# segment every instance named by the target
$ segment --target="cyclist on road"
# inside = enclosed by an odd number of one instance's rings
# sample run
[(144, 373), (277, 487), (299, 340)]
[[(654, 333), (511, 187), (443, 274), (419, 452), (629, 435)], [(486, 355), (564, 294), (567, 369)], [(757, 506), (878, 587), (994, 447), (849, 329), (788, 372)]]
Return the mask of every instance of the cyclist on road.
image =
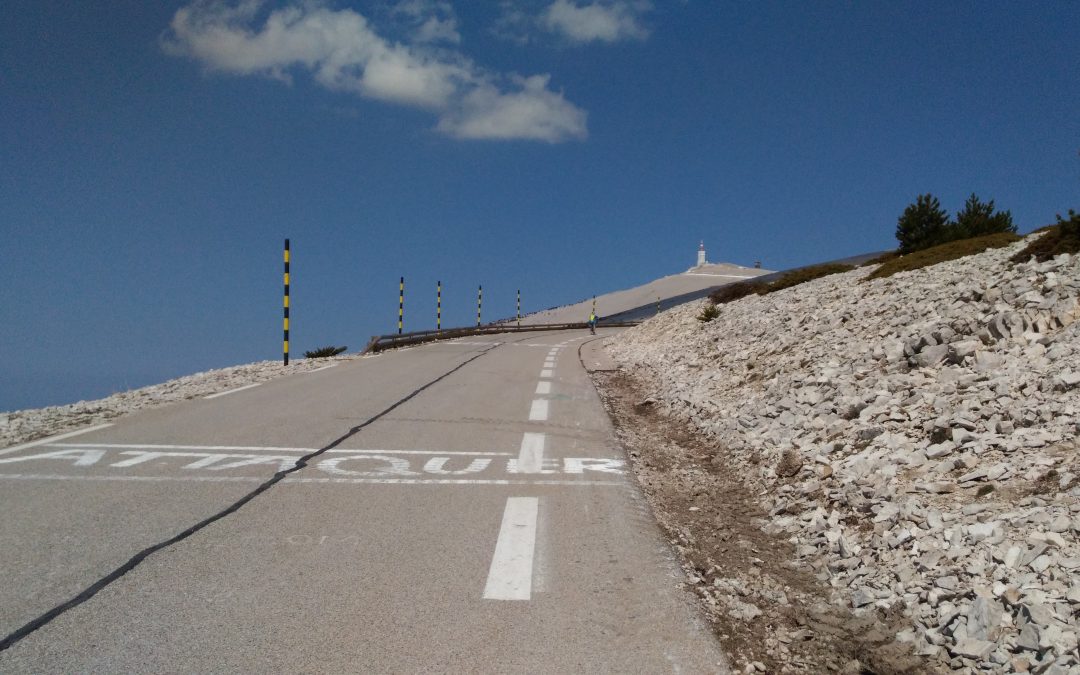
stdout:
[(595, 335), (595, 330), (598, 320), (598, 318), (594, 311), (590, 313), (588, 321), (589, 328), (591, 333)]

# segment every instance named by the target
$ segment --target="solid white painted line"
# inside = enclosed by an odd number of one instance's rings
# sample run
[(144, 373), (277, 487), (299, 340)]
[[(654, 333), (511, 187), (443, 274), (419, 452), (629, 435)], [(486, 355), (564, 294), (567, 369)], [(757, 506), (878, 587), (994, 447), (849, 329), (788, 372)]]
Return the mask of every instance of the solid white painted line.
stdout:
[(102, 424), (62, 434), (52, 436), (7, 448), (0, 450), (0, 455), (51, 443), (55, 441), (73, 437), (112, 426), (111, 422)]
[(547, 399), (534, 399), (532, 403), (529, 415), (529, 421), (545, 421), (548, 419), (549, 407)]
[(551, 394), (551, 389), (552, 383), (549, 381), (542, 381), (537, 384), (537, 387), (535, 393), (538, 394)]
[[(185, 445), (133, 444), (77, 443), (52, 443), (53, 447), (124, 449), (205, 450), (291, 452), (305, 454), (316, 452), (318, 448), (298, 448), (254, 446), (207, 446)], [(406, 454), (452, 456), (456, 455), (469, 456), (511, 456), (511, 452), (482, 452), (460, 451), (422, 450), (360, 449), (343, 449), (339, 448), (326, 451), (330, 453), (340, 453), (363, 454), (367, 453), (384, 454)]]
[(339, 363), (335, 363), (328, 365), (306, 372), (310, 373), (319, 372), (328, 369), (336, 367)]
[(229, 390), (209, 395), (202, 397), (205, 399), (212, 399), (224, 396), (260, 386), (263, 383), (256, 383)]
[(539, 500), (535, 497), (510, 497), (507, 501), (500, 530), (483, 595), (484, 599), (501, 600), (527, 600), (531, 599), (532, 574)]
[[(537, 485), (564, 486), (596, 486), (625, 487), (629, 484), (624, 481), (560, 480), (465, 479), (383, 478), (298, 478), (291, 476), (284, 479), (281, 484), (353, 484), (418, 485), (487, 485), (510, 486)], [(105, 482), (262, 482), (266, 480), (266, 476), (160, 476), (33, 474), (0, 474), (0, 480), (48, 480)]]
[(553, 377), (553, 370), (549, 369), (542, 369), (539, 376), (541, 378), (549, 378)]
[(546, 438), (544, 433), (524, 432), (518, 459), (518, 471), (521, 473), (540, 473), (543, 463), (543, 456)]

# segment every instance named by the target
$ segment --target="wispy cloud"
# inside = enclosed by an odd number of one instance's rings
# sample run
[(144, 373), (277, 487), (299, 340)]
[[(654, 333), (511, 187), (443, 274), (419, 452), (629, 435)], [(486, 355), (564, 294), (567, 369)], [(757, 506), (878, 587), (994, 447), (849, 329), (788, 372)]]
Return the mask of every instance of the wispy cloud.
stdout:
[[(335, 10), (310, 2), (267, 11), (263, 0), (242, 0), (236, 3), (198, 1), (177, 11), (161, 41), (166, 53), (195, 59), (210, 71), (239, 75), (262, 75), (290, 82), (294, 74), (307, 72), (323, 87), (391, 103), (430, 110), (438, 116), (437, 130), (450, 136), (469, 139), (523, 139), (553, 142), (586, 138), (586, 113), (550, 88), (547, 74), (528, 77), (490, 73), (456, 51), (430, 44), (434, 41), (457, 43), (456, 19), (447, 5), (436, 15), (429, 11), (446, 3), (408, 2), (399, 4), (400, 12), (416, 12), (420, 27), (412, 43), (392, 42), (380, 36), (365, 17), (350, 9)], [(431, 18), (438, 23), (425, 28)]]
[(648, 37), (648, 31), (640, 22), (640, 15), (652, 7), (646, 0), (597, 0), (580, 4), (575, 0), (556, 0), (541, 14), (540, 23), (547, 29), (560, 34), (573, 42), (585, 43), (594, 41), (611, 42), (630, 39), (642, 40)]
[(455, 44), (460, 44), (461, 38), (458, 28), (457, 18), (452, 5), (444, 0), (403, 0), (392, 7), (392, 13), (397, 16), (404, 17), (413, 24), (413, 42), (426, 43), (445, 42)]
[(491, 26), (491, 33), (499, 38), (523, 45), (529, 43), (536, 17), (526, 11), (514, 0), (499, 0), (499, 14)]
[(443, 116), (439, 123), (439, 129), (454, 136), (475, 139), (505, 139), (526, 138), (540, 140), (562, 139), (572, 130), (579, 130), (583, 138), (586, 124), (586, 113), (569, 105), (561, 95), (549, 90), (549, 75), (539, 75), (526, 78), (514, 78), (518, 91), (502, 92), (489, 85), (483, 85), (470, 90), (456, 109)]

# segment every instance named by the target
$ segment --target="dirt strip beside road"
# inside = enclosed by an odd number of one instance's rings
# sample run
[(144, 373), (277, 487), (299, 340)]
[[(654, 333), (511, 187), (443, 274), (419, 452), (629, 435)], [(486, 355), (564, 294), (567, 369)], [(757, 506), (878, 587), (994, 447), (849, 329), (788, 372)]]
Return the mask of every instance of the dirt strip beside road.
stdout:
[(631, 376), (622, 372), (593, 372), (593, 377), (654, 513), (676, 549), (713, 628), (736, 668), (751, 672), (929, 673), (946, 671), (943, 663), (921, 659), (893, 637), (908, 624), (898, 609), (855, 618), (846, 608), (830, 604), (828, 587), (816, 579), (807, 565), (797, 562), (793, 546), (780, 534), (767, 534), (762, 528), (768, 518), (733, 466), (725, 462), (725, 455), (695, 435), (684, 423), (664, 417)]

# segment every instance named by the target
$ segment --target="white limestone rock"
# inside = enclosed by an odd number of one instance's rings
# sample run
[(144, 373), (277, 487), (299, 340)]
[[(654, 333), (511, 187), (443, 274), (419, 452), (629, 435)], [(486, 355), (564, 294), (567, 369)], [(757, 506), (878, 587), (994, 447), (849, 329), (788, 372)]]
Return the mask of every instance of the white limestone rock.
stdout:
[[(921, 650), (950, 650), (955, 662), (969, 668), (1006, 669), (1016, 658), (1035, 669), (1057, 667), (1058, 648), (1069, 644), (1071, 628), (1062, 612), (1075, 618), (1080, 596), (1073, 579), (1080, 578), (1080, 472), (1063, 457), (1075, 457), (1080, 417), (1080, 256), (1064, 256), (1042, 263), (1007, 263), (1023, 243), (880, 280), (864, 281), (866, 269), (830, 276), (774, 294), (748, 297), (719, 307), (720, 318), (703, 326), (694, 318), (701, 308), (693, 303), (670, 310), (611, 340), (611, 353), (645, 383), (663, 410), (686, 420), (717, 447), (721, 464), (740, 472), (762, 496), (777, 528), (847, 601), (866, 609), (888, 598), (903, 599)], [(781, 480), (774, 469), (789, 448), (806, 462), (796, 474)], [(845, 519), (873, 526), (848, 529)]]

